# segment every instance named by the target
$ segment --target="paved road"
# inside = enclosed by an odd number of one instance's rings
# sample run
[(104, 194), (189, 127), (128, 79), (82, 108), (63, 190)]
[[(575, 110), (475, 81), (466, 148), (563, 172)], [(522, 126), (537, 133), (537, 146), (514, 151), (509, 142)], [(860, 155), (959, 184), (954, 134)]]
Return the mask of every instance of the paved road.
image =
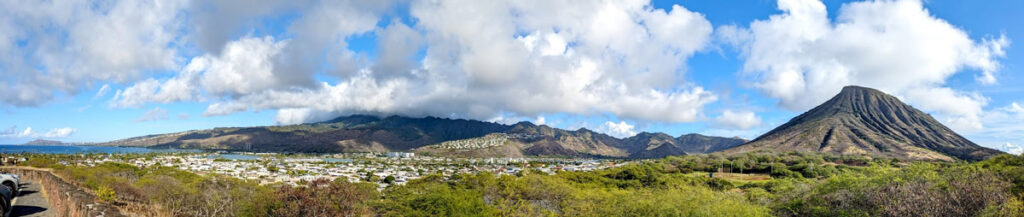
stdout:
[(42, 192), (41, 186), (36, 181), (24, 179), (22, 182), (20, 195), (15, 200), (13, 204), (12, 211), (10, 216), (15, 217), (25, 216), (38, 217), (52, 217), (53, 213), (49, 209), (49, 204)]

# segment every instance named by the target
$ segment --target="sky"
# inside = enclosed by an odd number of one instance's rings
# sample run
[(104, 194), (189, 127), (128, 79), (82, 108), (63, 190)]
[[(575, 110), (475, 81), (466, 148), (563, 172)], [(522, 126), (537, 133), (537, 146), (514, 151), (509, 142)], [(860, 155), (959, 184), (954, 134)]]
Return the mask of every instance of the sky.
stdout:
[(952, 129), (983, 146), (1019, 153), (1024, 145), (1024, 57), (1015, 52), (1014, 39), (1024, 37), (1024, 27), (1017, 25), (1024, 2), (1015, 0), (971, 1), (885, 1), (747, 0), (701, 1), (636, 0), (402, 1), (233, 0), (215, 1), (170, 0), (166, 1), (47, 1), (13, 0), (0, 2), (0, 62), (0, 144), (18, 144), (38, 138), (74, 142), (99, 142), (136, 136), (218, 127), (280, 125), (315, 122), (351, 114), (426, 116), (473, 119), (510, 124), (524, 120), (571, 130), (586, 128), (623, 138), (645, 131), (678, 135), (692, 133), (752, 139), (837, 94), (847, 84), (880, 89), (929, 114)]

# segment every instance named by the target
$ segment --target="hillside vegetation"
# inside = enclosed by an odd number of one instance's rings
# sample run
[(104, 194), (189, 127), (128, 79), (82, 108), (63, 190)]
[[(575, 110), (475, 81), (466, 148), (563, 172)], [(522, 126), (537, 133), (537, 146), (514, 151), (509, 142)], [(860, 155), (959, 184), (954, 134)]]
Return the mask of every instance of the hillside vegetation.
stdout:
[(54, 162), (70, 160), (81, 156), (53, 155), (33, 155), (28, 165), (52, 168), (82, 186), (110, 196), (111, 204), (141, 204), (152, 215), (177, 216), (1022, 216), (1024, 207), (1024, 156), (1001, 155), (976, 163), (908, 161), (894, 159), (800, 153), (779, 153), (757, 152), (733, 156), (713, 155), (685, 156), (635, 162), (622, 167), (588, 172), (559, 172), (553, 175), (527, 170), (516, 175), (497, 176), (492, 174), (457, 174), (450, 177), (432, 176), (412, 181), (403, 186), (392, 186), (378, 192), (374, 183), (352, 183), (342, 180), (319, 180), (296, 186), (260, 185), (217, 175), (199, 175), (164, 167), (139, 168), (125, 164), (107, 163), (93, 167), (63, 166)]

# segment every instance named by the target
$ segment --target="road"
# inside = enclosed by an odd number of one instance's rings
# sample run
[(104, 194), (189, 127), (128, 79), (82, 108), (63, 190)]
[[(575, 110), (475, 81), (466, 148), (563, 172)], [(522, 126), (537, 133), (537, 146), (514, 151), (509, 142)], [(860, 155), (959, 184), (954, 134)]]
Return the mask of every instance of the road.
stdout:
[(53, 213), (49, 209), (49, 204), (45, 197), (39, 184), (35, 181), (25, 179), (27, 180), (22, 180), (20, 195), (15, 198), (10, 216), (15, 217), (27, 216), (34, 217), (52, 217)]

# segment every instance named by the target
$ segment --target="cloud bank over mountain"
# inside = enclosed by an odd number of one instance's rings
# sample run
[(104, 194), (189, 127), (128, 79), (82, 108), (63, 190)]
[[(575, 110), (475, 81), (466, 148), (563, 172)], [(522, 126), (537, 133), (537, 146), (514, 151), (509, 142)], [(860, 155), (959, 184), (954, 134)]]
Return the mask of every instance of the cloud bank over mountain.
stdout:
[[(676, 122), (694, 122), (703, 116), (703, 106), (716, 100), (716, 94), (685, 80), (686, 59), (709, 45), (713, 28), (703, 15), (675, 5), (670, 11), (651, 8), (646, 1), (587, 1), (555, 3), (565, 7), (551, 7), (550, 3), (519, 1), (504, 2), (444, 1), (440, 2), (412, 2), (409, 14), (418, 21), (413, 27), (398, 21), (380, 20), (381, 5), (343, 4), (327, 7), (299, 7), (306, 15), (292, 22), (287, 31), (295, 37), (285, 38), (247, 36), (224, 43), (224, 48), (191, 59), (176, 75), (166, 79), (146, 79), (116, 92), (111, 104), (115, 107), (138, 107), (146, 104), (185, 101), (211, 102), (204, 115), (225, 115), (243, 111), (280, 109), (279, 123), (305, 122), (325, 116), (316, 113), (379, 113), (413, 115), (457, 116), (481, 119), (491, 118), (504, 112), (522, 116), (533, 116), (544, 113), (568, 113), (590, 115), (606, 113), (633, 120)], [(375, 35), (380, 40), (378, 56), (369, 61), (345, 49), (345, 38), (364, 34)], [(313, 82), (314, 72), (320, 70), (337, 77), (338, 82)], [(313, 27), (308, 25), (323, 25), (327, 20), (345, 20), (334, 25)], [(386, 27), (375, 27), (377, 22), (390, 22)], [(552, 8), (570, 9), (555, 12)]]

